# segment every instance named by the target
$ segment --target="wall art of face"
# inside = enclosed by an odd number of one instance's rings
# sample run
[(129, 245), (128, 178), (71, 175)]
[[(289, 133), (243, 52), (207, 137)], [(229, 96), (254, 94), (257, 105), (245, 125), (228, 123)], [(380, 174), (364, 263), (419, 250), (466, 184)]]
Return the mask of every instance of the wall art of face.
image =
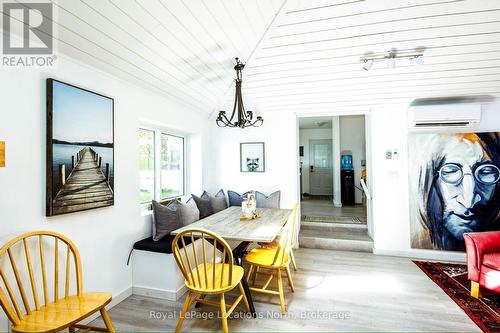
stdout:
[[(442, 223), (446, 230), (443, 241), (447, 243), (452, 243), (456, 240), (463, 241), (463, 233), (476, 231), (489, 230), (492, 223), (491, 208), (492, 201), (494, 197), (496, 186), (500, 176), (500, 170), (484, 154), (479, 142), (472, 142), (464, 139), (447, 146), (441, 166), (437, 172), (436, 184), (442, 200)], [(429, 208), (433, 208), (431, 203)]]
[(247, 158), (247, 163), (246, 163), (248, 170), (248, 171), (255, 172), (259, 167), (259, 158)]
[(425, 237), (429, 238), (429, 242), (432, 246), (426, 245), (417, 247), (442, 249), (443, 250), (465, 250), (463, 234), (467, 232), (476, 232), (494, 230), (500, 230), (500, 187), (499, 138), (498, 133), (479, 133), (477, 134), (459, 134), (435, 135), (427, 142), (426, 151), (422, 153), (427, 159), (420, 167), (418, 194), (421, 202), (416, 216), (412, 216), (413, 221), (419, 219), (425, 232), (421, 232), (419, 242), (425, 245)]

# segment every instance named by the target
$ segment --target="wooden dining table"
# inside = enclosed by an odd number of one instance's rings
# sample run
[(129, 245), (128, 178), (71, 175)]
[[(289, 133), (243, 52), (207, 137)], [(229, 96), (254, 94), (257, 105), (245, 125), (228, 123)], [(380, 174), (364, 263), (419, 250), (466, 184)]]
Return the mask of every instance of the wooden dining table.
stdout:
[[(249, 245), (255, 242), (262, 242), (269, 243), (273, 241), (279, 233), (293, 211), (289, 209), (257, 208), (257, 218), (250, 220), (239, 220), (242, 213), (241, 207), (237, 206), (233, 206), (202, 219), (187, 226), (175, 230), (170, 234), (175, 235), (188, 228), (199, 228), (208, 230), (217, 234), (226, 240), (240, 242), (232, 251), (235, 264), (243, 267), (243, 257)], [(244, 290), (250, 306), (251, 313), (255, 317), (256, 313), (249, 287), (245, 277), (242, 280)]]

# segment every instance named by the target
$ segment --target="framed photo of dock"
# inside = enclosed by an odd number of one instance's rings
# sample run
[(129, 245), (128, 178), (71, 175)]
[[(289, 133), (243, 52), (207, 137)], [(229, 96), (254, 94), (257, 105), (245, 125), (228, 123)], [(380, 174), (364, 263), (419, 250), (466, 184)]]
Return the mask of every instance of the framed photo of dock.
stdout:
[(46, 83), (47, 105), (47, 145), (46, 168), (46, 216), (52, 216), (110, 206), (114, 205), (114, 100), (106, 96), (53, 79), (47, 79)]

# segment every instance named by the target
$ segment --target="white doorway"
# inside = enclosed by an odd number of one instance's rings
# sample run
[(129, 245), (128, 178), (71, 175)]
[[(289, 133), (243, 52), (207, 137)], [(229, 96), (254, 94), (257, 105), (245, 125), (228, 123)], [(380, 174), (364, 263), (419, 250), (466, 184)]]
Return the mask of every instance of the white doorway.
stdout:
[[(368, 232), (368, 201), (370, 196), (366, 194), (361, 183), (362, 176), (366, 181), (368, 152), (366, 142), (366, 130), (365, 115), (338, 115), (340, 116), (298, 117), (299, 151), (301, 207), (302, 220), (301, 225), (300, 243), (302, 247), (316, 247), (327, 248), (331, 245), (331, 249), (372, 252), (373, 242)], [(342, 155), (352, 155), (352, 164), (350, 169), (340, 163)], [(350, 193), (349, 200), (345, 194)], [(348, 187), (350, 191), (344, 191)]]

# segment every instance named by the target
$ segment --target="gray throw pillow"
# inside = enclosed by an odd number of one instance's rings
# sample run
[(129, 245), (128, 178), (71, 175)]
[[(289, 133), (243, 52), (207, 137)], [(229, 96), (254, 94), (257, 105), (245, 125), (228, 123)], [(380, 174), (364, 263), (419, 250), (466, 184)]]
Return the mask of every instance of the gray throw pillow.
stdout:
[(170, 204), (165, 206), (156, 201), (153, 201), (154, 228), (153, 239), (154, 241), (158, 241), (164, 237), (168, 235), (173, 231), (183, 226), (181, 222), (180, 211), (177, 204)]
[(192, 197), (195, 202), (197, 207), (199, 211), (199, 218), (202, 219), (211, 215), (214, 213), (210, 200), (210, 197), (206, 191), (204, 191), (202, 195), (199, 197), (195, 195), (192, 194)]
[(222, 189), (213, 197), (211, 196), (209, 197), (211, 206), (212, 206), (213, 213), (216, 213), (228, 208), (228, 207), (225, 195), (223, 190)]
[(246, 199), (248, 192), (245, 193), (241, 195), (238, 193), (234, 191), (228, 190), (229, 206), (241, 206), (242, 201), (246, 200)]
[(180, 216), (182, 225), (185, 226), (190, 224), (199, 220), (200, 213), (198, 208), (193, 198), (191, 198), (185, 203), (184, 203), (180, 201), (176, 203), (178, 206), (179, 211), (180, 209)]
[(280, 208), (280, 191), (277, 191), (273, 193), (268, 196), (262, 193), (257, 191), (256, 194), (256, 200), (257, 208)]
[[(152, 234), (153, 236), (156, 235), (156, 224), (154, 210), (151, 216), (152, 224)], [(168, 206), (172, 204), (175, 201), (170, 201), (165, 204), (159, 203), (164, 206)], [(153, 204), (152, 207), (153, 209)]]

